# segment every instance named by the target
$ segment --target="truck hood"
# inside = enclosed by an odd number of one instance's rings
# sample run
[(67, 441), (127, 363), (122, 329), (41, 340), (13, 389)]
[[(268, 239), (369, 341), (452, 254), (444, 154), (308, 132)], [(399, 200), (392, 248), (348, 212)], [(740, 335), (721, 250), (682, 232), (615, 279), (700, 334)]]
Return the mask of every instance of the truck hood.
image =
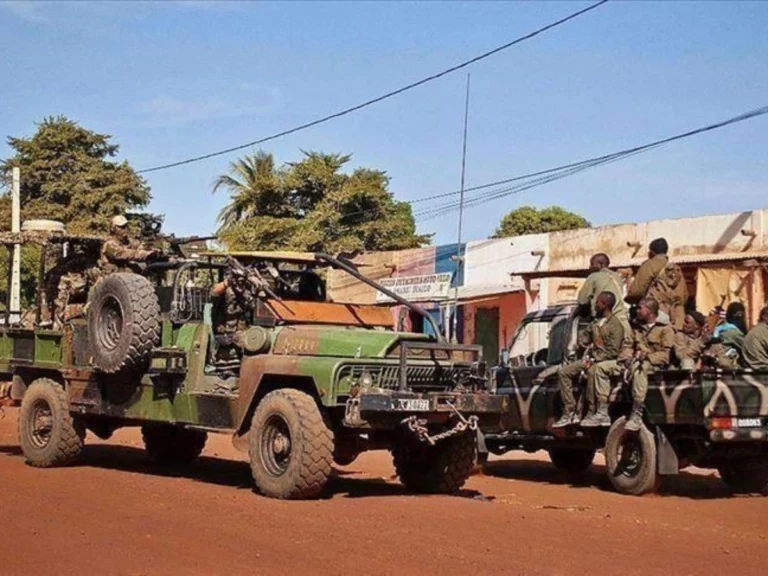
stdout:
[(420, 334), (328, 326), (283, 326), (277, 330), (273, 340), (272, 353), (277, 354), (308, 356), (327, 356), (357, 358), (383, 358), (399, 342), (404, 340), (419, 341), (429, 341), (430, 337), (424, 334)]

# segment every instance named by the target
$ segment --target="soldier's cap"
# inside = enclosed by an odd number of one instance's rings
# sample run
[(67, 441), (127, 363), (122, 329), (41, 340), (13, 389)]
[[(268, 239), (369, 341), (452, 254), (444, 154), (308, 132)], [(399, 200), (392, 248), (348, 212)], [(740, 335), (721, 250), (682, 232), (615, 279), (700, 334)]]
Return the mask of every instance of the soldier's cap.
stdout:
[(117, 215), (112, 218), (111, 223), (112, 227), (124, 227), (128, 225), (128, 221), (126, 217), (123, 215)]

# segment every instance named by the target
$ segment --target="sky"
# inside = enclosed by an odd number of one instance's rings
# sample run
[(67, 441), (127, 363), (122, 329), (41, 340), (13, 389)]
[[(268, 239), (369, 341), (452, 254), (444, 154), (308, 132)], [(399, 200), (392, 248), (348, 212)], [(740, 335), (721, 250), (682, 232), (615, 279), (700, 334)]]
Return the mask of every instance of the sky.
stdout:
[[(0, 159), (11, 155), (6, 136), (31, 136), (43, 117), (64, 114), (89, 129), (112, 135), (120, 150), (119, 157), (142, 169), (252, 141), (370, 99), (489, 50), (590, 4), (586, 2), (444, 2), (235, 3), (198, 1), (176, 3), (0, 2)], [(457, 190), (460, 184), (463, 118), (466, 71), (472, 73), (465, 183), (473, 186), (620, 150), (709, 124), (768, 104), (768, 2), (611, 2), (584, 16), (460, 71), (348, 116), (263, 145), (280, 163), (299, 160), (303, 150), (352, 153), (350, 168), (364, 166), (386, 170), (396, 199), (409, 200)], [(741, 211), (768, 207), (768, 115), (466, 210), (464, 240), (488, 238), (504, 213), (524, 205), (560, 205), (585, 216), (595, 225)], [(212, 233), (227, 195), (211, 193), (213, 182), (241, 152), (146, 175), (153, 197), (149, 210), (166, 214), (166, 230), (181, 235)], [(420, 232), (434, 234), (433, 244), (456, 242), (458, 215), (418, 222)]]

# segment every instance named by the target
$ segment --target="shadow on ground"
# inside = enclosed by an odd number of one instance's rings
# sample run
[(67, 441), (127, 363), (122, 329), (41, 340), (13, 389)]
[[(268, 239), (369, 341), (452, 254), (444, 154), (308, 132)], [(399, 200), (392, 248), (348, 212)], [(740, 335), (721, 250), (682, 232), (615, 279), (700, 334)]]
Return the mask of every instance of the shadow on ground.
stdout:
[[(593, 465), (585, 474), (569, 474), (559, 471), (550, 463), (538, 460), (503, 460), (487, 462), (483, 470), (484, 476), (556, 485), (567, 485), (577, 489), (594, 488), (606, 491), (615, 491), (603, 465)], [(715, 474), (694, 474), (683, 470), (676, 476), (663, 476), (657, 492), (662, 496), (674, 496), (700, 500), (729, 498), (734, 496)]]
[[(105, 445), (86, 445), (74, 467), (103, 469), (162, 477), (188, 479), (193, 481), (238, 489), (255, 490), (248, 463), (214, 457), (203, 456), (188, 464), (161, 464), (151, 460), (143, 449), (127, 446)], [(396, 482), (389, 482), (385, 479), (360, 477), (358, 472), (353, 469), (334, 469), (323, 494), (324, 498), (342, 497), (355, 498), (390, 496), (407, 496), (411, 494), (404, 486)], [(18, 446), (0, 446), (0, 453), (20, 457), (21, 451)], [(472, 490), (461, 490), (457, 496), (468, 498), (482, 498), (479, 492)]]

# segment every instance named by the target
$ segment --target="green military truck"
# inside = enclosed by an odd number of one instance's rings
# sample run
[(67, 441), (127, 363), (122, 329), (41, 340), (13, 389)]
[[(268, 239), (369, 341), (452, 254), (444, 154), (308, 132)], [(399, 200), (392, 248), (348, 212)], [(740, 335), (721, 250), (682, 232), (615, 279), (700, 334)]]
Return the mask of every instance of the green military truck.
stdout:
[[(347, 464), (367, 449), (390, 449), (399, 478), (408, 489), (418, 492), (455, 492), (465, 483), (475, 463), (477, 430), (498, 431), (507, 399), (488, 392), (487, 372), (477, 347), (455, 346), (428, 335), (394, 332), (390, 309), (327, 302), (322, 276), (326, 268), (336, 268), (384, 293), (434, 324), (430, 315), (361, 274), (351, 262), (322, 254), (198, 252), (183, 258), (150, 263), (136, 273), (117, 273), (101, 278), (81, 301), (68, 303), (63, 330), (53, 330), (46, 322), (43, 288), (37, 290), (37, 304), (21, 323), (12, 321), (9, 298), (0, 334), (0, 371), (13, 383), (11, 397), (20, 402), (19, 439), (27, 463), (37, 467), (64, 465), (78, 457), (88, 431), (105, 440), (119, 427), (140, 426), (148, 455), (161, 462), (184, 463), (201, 455), (208, 432), (231, 434), (235, 447), (248, 452), (255, 485), (262, 494), (278, 498), (317, 498), (329, 479), (332, 463)], [(41, 255), (39, 286), (49, 285), (45, 257), (97, 252), (98, 240), (49, 233), (4, 235), (0, 242), (8, 248), (17, 243), (36, 243)], [(212, 297), (212, 286), (227, 286), (220, 298)]]
[(555, 467), (569, 473), (580, 473), (590, 468), (597, 449), (604, 452), (608, 477), (618, 492), (629, 494), (642, 494), (655, 489), (660, 476), (677, 474), (680, 469), (691, 465), (719, 470), (722, 480), (736, 493), (765, 493), (768, 488), (768, 374), (744, 370), (726, 372), (718, 370), (706, 371), (666, 370), (652, 375), (649, 382), (644, 425), (639, 434), (625, 433), (624, 426), (631, 408), (630, 386), (618, 378), (612, 389), (610, 412), (612, 424), (608, 429), (584, 429), (574, 426), (555, 432), (550, 426), (563, 414), (556, 378), (557, 367), (577, 357), (577, 335), (588, 323), (577, 315), (577, 305), (564, 305), (530, 313), (525, 316), (499, 366), (493, 370), (495, 391), (509, 399), (509, 409), (504, 418), (504, 432), (485, 435), (485, 444), (489, 452), (499, 454), (512, 450), (534, 451), (546, 448)]

